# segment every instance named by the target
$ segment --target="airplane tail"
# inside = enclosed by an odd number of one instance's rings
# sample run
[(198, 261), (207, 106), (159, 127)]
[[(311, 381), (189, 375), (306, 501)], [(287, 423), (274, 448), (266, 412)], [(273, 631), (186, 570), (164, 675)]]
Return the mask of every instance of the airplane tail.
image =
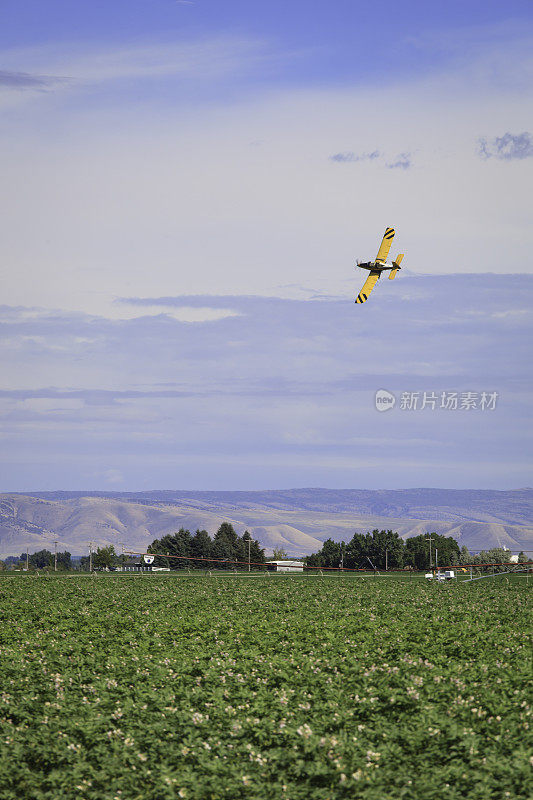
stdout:
[(397, 273), (400, 268), (400, 264), (404, 256), (404, 254), (399, 254), (396, 258), (394, 262), (393, 260), (394, 269), (390, 271), (389, 275), (389, 279), (394, 279)]

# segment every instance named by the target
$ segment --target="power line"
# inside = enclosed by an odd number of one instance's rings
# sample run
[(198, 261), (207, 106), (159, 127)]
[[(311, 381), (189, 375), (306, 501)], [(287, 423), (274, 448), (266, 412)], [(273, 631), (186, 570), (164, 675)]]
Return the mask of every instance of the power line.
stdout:
[[(267, 568), (270, 562), (251, 562), (230, 558), (213, 558), (189, 556), (181, 556), (168, 553), (153, 553), (130, 551), (125, 551), (128, 555), (139, 556), (149, 555), (158, 556), (169, 559), (173, 559), (189, 561), (197, 561), (213, 563), (236, 564), (247, 567), (249, 563), (254, 566), (263, 568)], [(322, 570), (344, 572), (369, 572), (368, 568), (358, 568), (317, 566), (315, 567), (307, 565), (302, 562), (301, 564), (288, 564), (284, 567), (288, 570), (292, 569), (315, 570)], [(462, 564), (450, 565), (445, 569), (460, 569), (468, 567), (507, 566), (513, 562), (500, 562), (502, 563), (480, 564)], [(533, 570), (533, 562), (518, 562), (512, 566), (528, 566)], [(391, 571), (404, 573), (413, 570), (401, 569), (389, 570)], [(373, 569), (376, 569), (369, 559)]]

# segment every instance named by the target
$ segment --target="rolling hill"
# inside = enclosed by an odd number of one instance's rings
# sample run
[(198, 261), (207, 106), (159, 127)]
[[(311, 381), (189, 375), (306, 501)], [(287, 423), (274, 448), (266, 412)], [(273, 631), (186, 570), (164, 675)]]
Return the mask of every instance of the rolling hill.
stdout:
[(282, 547), (291, 555), (304, 555), (318, 550), (326, 538), (349, 540), (355, 531), (363, 533), (376, 527), (396, 530), (403, 538), (431, 531), (452, 536), (473, 551), (502, 545), (512, 550), (533, 550), (533, 488), (509, 491), (420, 489), (400, 490), (331, 490), (318, 488), (248, 492), (156, 491), (133, 493), (109, 492), (42, 492), (23, 494), (12, 493), (0, 495), (0, 557), (46, 548), (53, 549), (53, 541), (58, 540), (58, 548), (79, 555), (88, 551), (89, 541), (94, 547), (111, 544), (119, 551), (123, 542), (126, 549), (143, 551), (151, 541), (183, 527), (190, 529), (205, 528), (212, 536), (223, 521), (230, 521), (241, 535), (247, 528), (269, 553), (273, 547)]

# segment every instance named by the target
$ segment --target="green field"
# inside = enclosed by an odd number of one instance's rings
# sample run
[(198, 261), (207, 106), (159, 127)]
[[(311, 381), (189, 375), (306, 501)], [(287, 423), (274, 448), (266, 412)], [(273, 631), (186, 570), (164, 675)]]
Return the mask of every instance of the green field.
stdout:
[(97, 800), (200, 798), (366, 799), (531, 798), (533, 790), (529, 780), (531, 743), (527, 682), (531, 673), (529, 636), (529, 587), (526, 580), (500, 578), (468, 583), (431, 584), (411, 579), (312, 578), (305, 576), (160, 576), (38, 577), (29, 575), (1, 577), (0, 800), (93, 798)]

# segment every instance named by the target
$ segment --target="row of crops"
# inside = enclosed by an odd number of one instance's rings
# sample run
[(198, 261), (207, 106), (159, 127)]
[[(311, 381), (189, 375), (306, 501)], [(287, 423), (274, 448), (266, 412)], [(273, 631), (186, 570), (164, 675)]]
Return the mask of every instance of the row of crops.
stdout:
[(530, 783), (530, 709), (526, 686), (530, 675), (528, 582), (523, 578), (436, 585), (418, 580), (336, 578), (332, 580), (182, 576), (178, 579), (160, 576), (26, 576), (1, 577), (0, 794), (2, 800), (54, 798), (134, 799), (199, 798), (365, 798), (380, 800), (403, 798), (530, 798), (533, 788)]

